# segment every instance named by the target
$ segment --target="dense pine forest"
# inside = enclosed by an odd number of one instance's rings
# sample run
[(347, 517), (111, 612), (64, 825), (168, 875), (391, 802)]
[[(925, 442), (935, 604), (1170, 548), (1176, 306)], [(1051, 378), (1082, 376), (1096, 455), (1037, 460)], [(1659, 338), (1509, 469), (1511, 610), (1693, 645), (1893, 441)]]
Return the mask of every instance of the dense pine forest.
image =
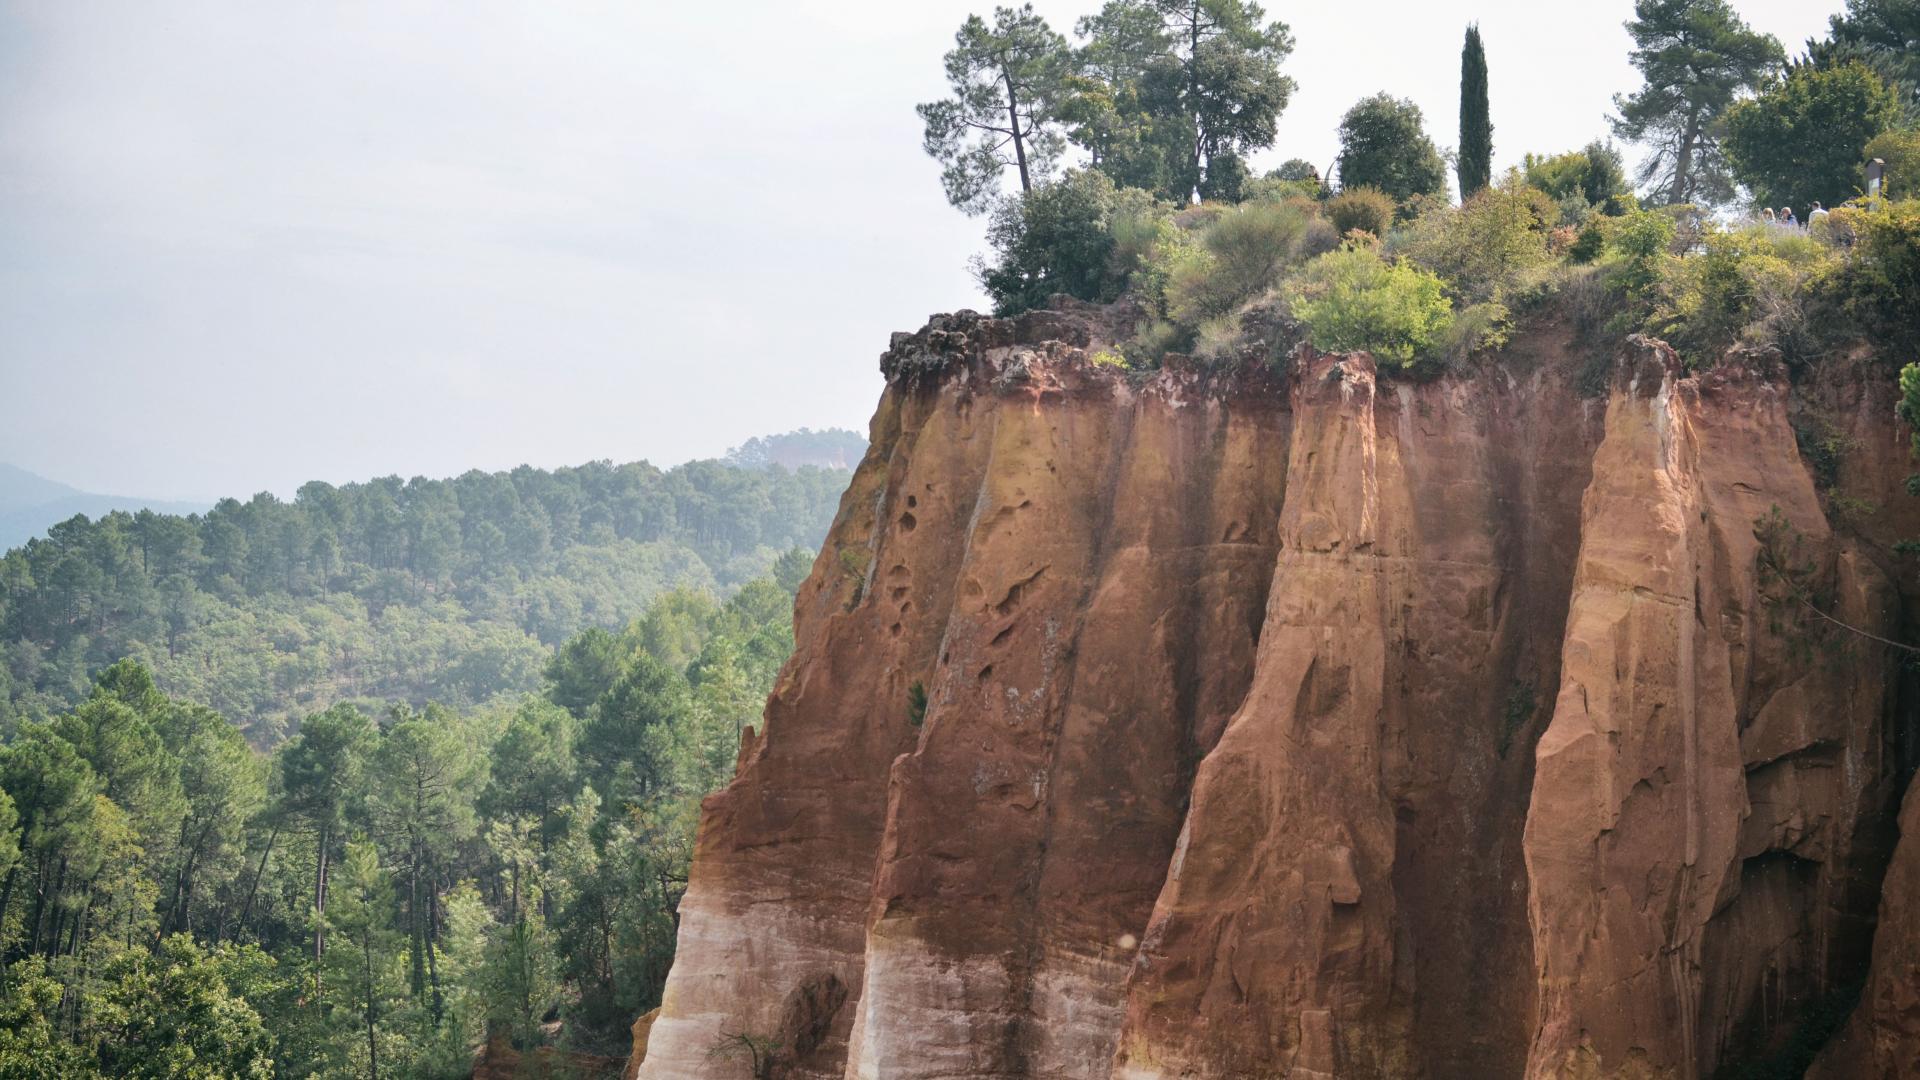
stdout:
[[(763, 445), (810, 445), (829, 433), (797, 433), (749, 443), (742, 465), (702, 460), (664, 471), (643, 463), (468, 474), (449, 480), (385, 478), (346, 486), (306, 483), (290, 503), (264, 493), (244, 502), (226, 499), (202, 516), (114, 512), (97, 520), (75, 517), (0, 559), (0, 734), (85, 699), (94, 673), (124, 658), (138, 659), (166, 693), (216, 710), (264, 748), (280, 740), (305, 715), (343, 701), (437, 703), (458, 708), (536, 690), (552, 649), (585, 627), (619, 628), (670, 587), (723, 594), (767, 572), (781, 551), (818, 544), (832, 518), (846, 474), (809, 465), (789, 470), (766, 462)], [(849, 433), (839, 432), (830, 450), (843, 455)]]
[(524, 1047), (548, 1042), (622, 1057), (632, 1018), (657, 1003), (670, 961), (699, 798), (730, 775), (742, 726), (755, 722), (791, 645), (792, 593), (811, 561), (796, 549), (720, 603), (704, 590), (667, 591), (622, 631), (590, 627), (564, 642), (532, 675), (544, 689), (479, 708), (334, 705), (308, 716), (269, 754), (254, 748), (220, 712), (161, 692), (143, 664), (127, 659), (101, 670), (81, 704), (48, 720), (19, 721), (0, 756), (0, 1077), (466, 1076), (489, 1029)]

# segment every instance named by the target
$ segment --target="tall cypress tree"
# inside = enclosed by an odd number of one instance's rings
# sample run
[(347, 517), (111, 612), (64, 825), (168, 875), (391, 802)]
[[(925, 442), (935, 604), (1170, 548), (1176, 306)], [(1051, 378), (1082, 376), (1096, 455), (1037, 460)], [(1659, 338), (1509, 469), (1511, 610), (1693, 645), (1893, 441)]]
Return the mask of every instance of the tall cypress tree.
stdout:
[(1457, 172), (1460, 194), (1463, 201), (1491, 183), (1492, 129), (1489, 112), (1487, 67), (1480, 33), (1476, 25), (1468, 25), (1462, 55), (1460, 109), (1460, 128)]

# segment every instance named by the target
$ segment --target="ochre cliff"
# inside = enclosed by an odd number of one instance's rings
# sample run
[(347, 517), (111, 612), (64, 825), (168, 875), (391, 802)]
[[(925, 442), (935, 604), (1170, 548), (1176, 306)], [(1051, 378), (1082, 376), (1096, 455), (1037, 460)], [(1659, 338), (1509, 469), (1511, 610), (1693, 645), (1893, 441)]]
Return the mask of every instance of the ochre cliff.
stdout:
[[(1897, 648), (1906, 629), (1891, 540), (1920, 531), (1904, 497), (1905, 439), (1864, 361), (1807, 396), (1758, 359), (1691, 377), (1654, 341), (1595, 356), (1550, 318), (1474, 369), (1426, 382), (1382, 378), (1369, 358), (1311, 354), (1226, 374), (1177, 367), (1140, 377), (1090, 360), (1127, 327), (1126, 312), (1074, 306), (1001, 321), (961, 312), (893, 341), (870, 448), (796, 608), (796, 648), (730, 786), (706, 803), (673, 971), (638, 1074), (651, 1080), (748, 1075), (714, 1049), (741, 1035), (779, 1046), (770, 1073), (793, 1078), (1694, 1077), (1805, 1053), (1818, 1019), (1862, 1002), (1818, 1066), (1832, 1076), (1903, 1076), (1913, 1063), (1920, 940), (1920, 810), (1896, 856), (1898, 806), (1915, 748)], [(1862, 466), (1824, 495), (1799, 457), (1795, 429), (1816, 421), (1844, 435)], [(1859, 523), (1831, 527), (1837, 503)]]

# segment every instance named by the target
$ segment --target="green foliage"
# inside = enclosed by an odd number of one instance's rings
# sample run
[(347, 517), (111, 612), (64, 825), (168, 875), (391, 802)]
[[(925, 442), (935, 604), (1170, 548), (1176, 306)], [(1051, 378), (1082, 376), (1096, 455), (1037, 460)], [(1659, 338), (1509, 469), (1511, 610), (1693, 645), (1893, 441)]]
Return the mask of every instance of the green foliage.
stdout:
[(0, 1080), (88, 1080), (97, 1075), (83, 1045), (65, 1039), (55, 1025), (64, 991), (60, 982), (48, 974), (46, 958), (34, 956), (15, 961), (0, 973)]
[(1177, 323), (1191, 328), (1208, 319), (1227, 315), (1274, 286), (1283, 270), (1295, 259), (1297, 247), (1306, 234), (1308, 216), (1291, 206), (1252, 203), (1223, 214), (1199, 232), (1198, 244), (1181, 250), (1169, 268), (1165, 295), (1168, 314)]
[(1072, 139), (1088, 152), (1093, 164), (1120, 185), (1142, 189), (1166, 200), (1184, 202), (1202, 191), (1209, 197), (1237, 201), (1247, 180), (1244, 160), (1249, 153), (1271, 146), (1278, 118), (1290, 99), (1294, 83), (1279, 70), (1294, 45), (1286, 25), (1268, 21), (1262, 8), (1245, 0), (1111, 0), (1097, 14), (1081, 19), (1075, 29), (1084, 42), (1071, 98), (1063, 108), (1072, 123)]
[(1428, 211), (1416, 221), (1400, 247), (1412, 261), (1447, 280), (1457, 296), (1470, 303), (1504, 302), (1537, 288), (1552, 260), (1547, 247), (1549, 226), (1559, 216), (1553, 204), (1514, 174), (1497, 187), (1481, 190), (1458, 208), (1443, 206)]
[(1843, 433), (1824, 420), (1810, 417), (1797, 418), (1793, 425), (1798, 451), (1818, 487), (1823, 490), (1831, 489), (1838, 481), (1840, 468), (1845, 456), (1852, 448), (1852, 442)]
[(1568, 250), (1569, 257), (1576, 264), (1589, 264), (1594, 262), (1604, 254), (1606, 246), (1606, 232), (1597, 221), (1590, 221), (1581, 228), (1575, 241)]
[(1496, 751), (1503, 759), (1510, 750), (1514, 740), (1525, 728), (1532, 719), (1538, 707), (1537, 689), (1531, 681), (1514, 680), (1503, 708), (1500, 731), (1496, 741)]
[(1615, 280), (1631, 300), (1650, 304), (1652, 290), (1663, 281), (1676, 231), (1674, 220), (1668, 215), (1647, 211), (1636, 211), (1623, 217), (1613, 236), (1612, 245), (1623, 257)]
[(1795, 64), (1783, 79), (1770, 84), (1755, 98), (1737, 103), (1727, 112), (1725, 148), (1735, 176), (1764, 206), (1793, 206), (1803, 221), (1814, 201), (1833, 207), (1865, 190), (1863, 166), (1867, 144), (1893, 127), (1902, 111), (1896, 94), (1864, 64), (1852, 62), (1829, 68)]
[(1784, 51), (1776, 38), (1752, 31), (1726, 0), (1636, 0), (1634, 18), (1626, 26), (1636, 45), (1631, 57), (1645, 82), (1632, 96), (1616, 96), (1613, 130), (1621, 138), (1649, 148), (1639, 171), (1640, 182), (1655, 189), (1667, 205), (1722, 203), (1731, 198), (1734, 190), (1719, 147), (1726, 113), (1743, 92), (1757, 88), (1784, 60)]
[(1066, 142), (1054, 111), (1063, 94), (1071, 56), (1064, 40), (1029, 5), (996, 8), (991, 26), (978, 15), (969, 16), (955, 35), (955, 47), (943, 60), (952, 96), (916, 107), (924, 125), (924, 148), (943, 165), (942, 184), (950, 204), (969, 214), (987, 213), (998, 201), (1001, 175), (1010, 168), (1016, 171), (1022, 192), (1028, 193), (1047, 179)]
[(1525, 182), (1547, 194), (1559, 204), (1574, 200), (1587, 207), (1607, 207), (1611, 201), (1628, 192), (1623, 160), (1619, 152), (1611, 143), (1595, 140), (1582, 150), (1547, 157), (1528, 153), (1523, 163)]
[(919, 727), (923, 724), (928, 704), (928, 695), (923, 681), (917, 679), (908, 687), (908, 721), (911, 726)]
[(1458, 150), (1457, 175), (1462, 199), (1469, 198), (1492, 183), (1492, 132), (1488, 99), (1488, 75), (1483, 43), (1477, 25), (1468, 25), (1463, 46), (1460, 97), (1460, 146)]
[(1114, 237), (1111, 226), (1122, 201), (1111, 180), (1097, 170), (1069, 170), (1059, 179), (1041, 186), (1023, 198), (1005, 201), (992, 217), (988, 238), (995, 252), (994, 261), (977, 269), (978, 276), (998, 315), (1012, 314), (1044, 306), (1053, 294), (1067, 294), (1084, 300), (1109, 301), (1117, 297), (1127, 282), (1113, 267)]
[(730, 777), (743, 728), (757, 717), (791, 648), (792, 592), (762, 579), (721, 600), (685, 593), (665, 595), (617, 635), (594, 629), (560, 650), (549, 693), (497, 709), (389, 706), (379, 720), (347, 703), (311, 715), (271, 754), (252, 748), (215, 712), (164, 696), (143, 666), (123, 662), (100, 672), (85, 702), (48, 722), (26, 721), (0, 745), (0, 947), (8, 966), (0, 988), (0, 1077), (143, 1077), (466, 1076), (490, 1022), (526, 1048), (546, 1042), (556, 1013), (573, 1047), (622, 1051), (631, 1018), (658, 1004), (670, 966), (700, 799)]
[(1441, 280), (1430, 273), (1405, 262), (1388, 263), (1371, 249), (1351, 247), (1317, 257), (1287, 289), (1290, 313), (1306, 327), (1313, 347), (1326, 352), (1369, 351), (1384, 371), (1403, 369), (1437, 346), (1451, 328), (1454, 317)]
[(1920, 309), (1920, 199), (1888, 201), (1848, 217), (1856, 237), (1850, 259), (1836, 278), (1835, 287), (1850, 324), (1896, 349), (1910, 351), (1920, 348), (1920, 322), (1912, 314)]
[(271, 1040), (261, 1016), (229, 987), (225, 963), (219, 955), (207, 953), (187, 935), (175, 935), (162, 940), (153, 954), (127, 953), (111, 967), (93, 1019), (101, 1035), (95, 1051), (104, 1076), (182, 1080), (188, 1078), (265, 1080), (275, 1074)]
[(1911, 109), (1920, 108), (1920, 8), (1909, 0), (1847, 0), (1845, 13), (1830, 17), (1831, 43), (1825, 48), (1815, 47), (1815, 60), (1863, 59), (1901, 92), (1906, 105)]
[(1396, 207), (1393, 197), (1374, 187), (1362, 186), (1349, 187), (1326, 202), (1326, 216), (1341, 236), (1347, 236), (1356, 231), (1367, 233), (1384, 240), (1393, 223)]
[(1878, 159), (1885, 162), (1881, 194), (1894, 198), (1910, 199), (1920, 195), (1920, 128), (1909, 130), (1899, 130), (1882, 133), (1867, 144), (1861, 156), (1863, 162)]
[[(1910, 456), (1920, 457), (1920, 364), (1910, 363), (1902, 367), (1898, 376), (1899, 400), (1896, 404), (1896, 411), (1901, 420), (1908, 425), (1910, 433)], [(1908, 476), (1907, 485), (1910, 494), (1920, 493), (1920, 473)]]
[(140, 660), (164, 691), (235, 719), (257, 743), (272, 744), (298, 717), (343, 700), (437, 700), (464, 707), (537, 689), (550, 649), (586, 626), (623, 626), (661, 592), (678, 585), (723, 591), (762, 574), (782, 550), (819, 543), (832, 519), (847, 474), (836, 470), (749, 468), (697, 461), (665, 472), (644, 464), (468, 474), (446, 481), (389, 478), (353, 485), (307, 484), (290, 503), (263, 494), (246, 503), (226, 500), (202, 517), (113, 513), (94, 523), (77, 517), (0, 559), (0, 691), (12, 695), (0, 716), (45, 717), (79, 703), (91, 690), (90, 674), (128, 656)]
[(1701, 256), (1669, 262), (1664, 293), (1648, 326), (1668, 339), (1690, 363), (1712, 363), (1724, 349), (1738, 342), (1796, 353), (1807, 337), (1808, 299), (1821, 291), (1826, 277), (1838, 267), (1838, 256), (1815, 240), (1793, 231), (1754, 226), (1731, 231), (1715, 229), (1707, 234)]
[(1447, 191), (1445, 162), (1425, 131), (1422, 111), (1411, 101), (1382, 93), (1362, 100), (1346, 113), (1339, 130), (1341, 145), (1339, 164), (1342, 190), (1365, 186), (1377, 189), (1402, 204), (1417, 196), (1443, 196)]

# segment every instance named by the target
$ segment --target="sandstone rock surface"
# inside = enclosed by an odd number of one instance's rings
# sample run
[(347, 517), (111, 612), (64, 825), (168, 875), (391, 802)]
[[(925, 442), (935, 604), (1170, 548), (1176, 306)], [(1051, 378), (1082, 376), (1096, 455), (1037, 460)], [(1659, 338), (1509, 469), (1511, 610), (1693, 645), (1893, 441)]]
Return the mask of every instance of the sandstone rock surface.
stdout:
[[(707, 801), (682, 916), (679, 953), (637, 1074), (650, 1080), (734, 1075), (707, 1052), (730, 1033), (775, 1040), (778, 1074), (792, 1078), (1699, 1077), (1791, 1052), (1809, 1017), (1864, 980), (1869, 988), (1844, 1042), (1877, 1063), (1914, 1048), (1917, 854), (1909, 839), (1885, 881), (1901, 787), (1913, 764), (1896, 657), (1865, 635), (1900, 636), (1904, 601), (1886, 573), (1885, 538), (1838, 533), (1798, 451), (1795, 425), (1816, 408), (1881, 457), (1904, 452), (1889, 412), (1796, 398), (1782, 375), (1737, 365), (1692, 378), (1654, 341), (1595, 359), (1552, 321), (1527, 331), (1497, 360), (1430, 382), (1383, 378), (1369, 359), (1297, 352), (1283, 365), (1131, 376), (1088, 360), (1131, 328), (1129, 312), (1075, 306), (1001, 321), (960, 312), (896, 339), (881, 363), (890, 382), (831, 535), (796, 603), (796, 648), (730, 786)], [(1905, 472), (1883, 463), (1861, 472), (1889, 502)]]

